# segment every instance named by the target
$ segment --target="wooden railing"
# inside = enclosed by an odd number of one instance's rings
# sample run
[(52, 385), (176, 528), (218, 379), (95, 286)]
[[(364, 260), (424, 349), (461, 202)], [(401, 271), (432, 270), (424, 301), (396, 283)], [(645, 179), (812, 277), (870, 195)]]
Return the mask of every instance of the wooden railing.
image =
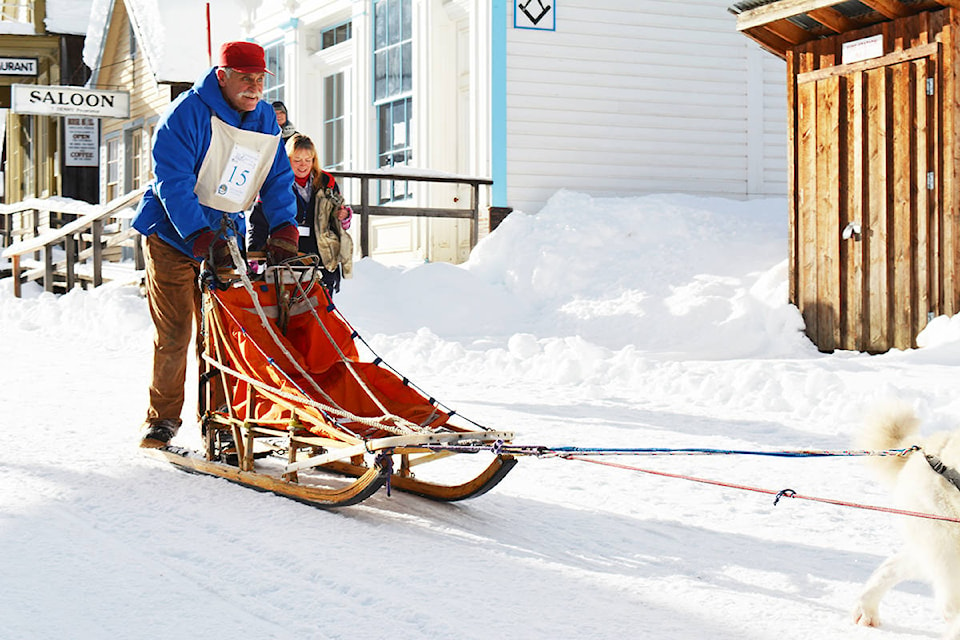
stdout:
[[(143, 256), (138, 232), (131, 228), (117, 229), (108, 234), (104, 233), (105, 222), (116, 217), (123, 209), (133, 207), (138, 203), (147, 188), (142, 188), (117, 198), (78, 217), (62, 226), (37, 233), (38, 206), (34, 202), (15, 203), (3, 206), (0, 213), (6, 220), (4, 227), (12, 238), (19, 238), (3, 251), (0, 257), (11, 259), (15, 296), (20, 298), (22, 282), (43, 278), (45, 291), (53, 291), (58, 278), (62, 279), (66, 290), (72, 289), (79, 280), (90, 281), (96, 287), (104, 281), (104, 250), (117, 246), (132, 246), (134, 254), (134, 269), (143, 269)], [(23, 238), (24, 228), (13, 229), (9, 222), (15, 214), (34, 215), (33, 231), (34, 237)], [(76, 214), (76, 208), (54, 200), (44, 201), (43, 212)], [(55, 257), (55, 253), (61, 253), (62, 257)]]
[[(85, 213), (77, 213), (78, 209), (53, 200), (33, 201), (0, 206), (0, 241), (14, 241), (0, 256), (11, 260), (15, 296), (20, 297), (22, 283), (42, 278), (45, 290), (52, 291), (60, 283), (67, 291), (80, 281), (92, 282), (93, 286), (99, 286), (105, 280), (104, 271), (110, 263), (105, 263), (104, 250), (116, 246), (132, 246), (134, 253), (134, 270), (143, 268), (142, 246), (137, 232), (133, 228), (117, 229), (105, 234), (105, 222), (127, 207), (135, 207), (147, 188), (141, 188)], [(470, 248), (477, 244), (479, 232), (479, 190), (482, 185), (491, 185), (493, 180), (445, 174), (418, 173), (414, 170), (404, 171), (374, 171), (370, 172), (330, 171), (343, 184), (345, 179), (360, 180), (359, 203), (350, 203), (359, 217), (360, 238), (359, 245), (361, 256), (370, 256), (370, 216), (397, 216), (471, 219)], [(468, 185), (471, 190), (467, 207), (431, 207), (370, 204), (370, 187), (380, 181), (419, 182)], [(48, 218), (50, 213), (67, 213), (79, 216), (61, 227), (40, 231), (38, 225), (41, 209)], [(33, 216), (33, 224), (14, 227), (11, 223), (13, 215)]]
[[(350, 203), (360, 218), (360, 238), (359, 243), (362, 258), (370, 255), (369, 238), (370, 216), (395, 216), (428, 217), (469, 219), (473, 222), (471, 226), (470, 245), (471, 249), (477, 244), (479, 233), (479, 189), (481, 185), (492, 185), (493, 181), (489, 179), (444, 174), (418, 173), (414, 169), (407, 171), (386, 171), (359, 172), (331, 170), (327, 172), (338, 178), (360, 179), (360, 203)], [(370, 184), (381, 181), (406, 181), (455, 184), (464, 184), (470, 186), (470, 201), (468, 207), (431, 207), (384, 205), (370, 205)], [(343, 179), (340, 187), (343, 189)]]

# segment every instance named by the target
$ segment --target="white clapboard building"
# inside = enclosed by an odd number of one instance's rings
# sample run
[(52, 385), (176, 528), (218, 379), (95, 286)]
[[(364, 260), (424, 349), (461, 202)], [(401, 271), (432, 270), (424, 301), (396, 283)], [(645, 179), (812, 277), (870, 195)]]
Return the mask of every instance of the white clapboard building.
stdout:
[[(117, 170), (102, 177), (103, 184), (130, 185), (127, 156), (146, 158), (130, 131), (142, 129), (145, 142), (166, 103), (208, 64), (225, 36), (254, 40), (266, 47), (270, 71), (266, 99), (283, 101), (297, 130), (316, 139), (324, 167), (354, 172), (401, 171), (491, 179), (480, 193), (480, 236), (508, 210), (536, 213), (560, 188), (601, 196), (628, 196), (661, 191), (739, 197), (782, 195), (786, 192), (785, 74), (784, 63), (739, 34), (727, 0), (210, 0), (95, 0), (84, 58), (94, 70), (92, 87), (129, 88), (135, 120), (104, 127), (105, 156)], [(446, 218), (374, 217), (367, 242), (372, 255), (384, 261), (464, 261), (473, 241), (470, 221)], [(376, 183), (370, 203), (393, 207), (459, 207), (470, 203), (470, 187), (400, 181)], [(349, 199), (359, 201), (357, 180), (341, 181)]]
[[(255, 4), (245, 23), (246, 35), (267, 47), (277, 76), (267, 98), (283, 100), (297, 129), (323, 141), (325, 165), (360, 171), (399, 165), (493, 179), (486, 204), (534, 213), (560, 188), (597, 195), (632, 195), (656, 192), (680, 192), (738, 197), (786, 194), (785, 70), (782, 62), (739, 35), (724, 0), (265, 0)], [(372, 234), (374, 253), (462, 261), (469, 250), (463, 222), (383, 219)]]

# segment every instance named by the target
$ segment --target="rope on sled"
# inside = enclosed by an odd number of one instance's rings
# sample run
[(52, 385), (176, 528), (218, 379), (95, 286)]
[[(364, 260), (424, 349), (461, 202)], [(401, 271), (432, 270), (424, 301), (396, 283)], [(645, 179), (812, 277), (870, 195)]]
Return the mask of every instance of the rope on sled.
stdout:
[[(329, 343), (336, 351), (341, 361), (359, 386), (363, 389), (369, 399), (373, 401), (384, 417), (391, 419), (396, 423), (406, 428), (407, 432), (422, 432), (427, 430), (412, 422), (391, 413), (372, 390), (363, 378), (357, 372), (353, 362), (343, 351), (317, 313), (315, 308), (311, 305), (308, 310), (326, 336)], [(295, 285), (299, 294), (306, 300), (307, 294), (299, 279), (295, 279)], [(292, 273), (292, 269), (286, 268)]]
[[(305, 395), (299, 396), (269, 385), (246, 375), (219, 362), (210, 356), (203, 354), (202, 358), (213, 366), (226, 373), (261, 390), (295, 402), (313, 407), (325, 413), (337, 415), (356, 423), (393, 432), (402, 435), (408, 433), (396, 430), (390, 425), (386, 425), (380, 422), (380, 419), (358, 416), (340, 408), (327, 405), (316, 401)], [(338, 422), (339, 428), (345, 428)], [(355, 437), (360, 438), (361, 436), (354, 433)]]
[(435, 398), (425, 390), (414, 383), (407, 377), (386, 361), (380, 355), (339, 310), (331, 301), (331, 309), (345, 325), (351, 329), (353, 338), (360, 342), (374, 357), (374, 363), (385, 368), (401, 378), (404, 384), (424, 395), (430, 403), (443, 410), (451, 417), (457, 415), (463, 421), (485, 431), (491, 429), (460, 413), (456, 410)]
[[(268, 320), (257, 295), (243, 265), (243, 258), (235, 241), (228, 241), (227, 244), (243, 285), (249, 295), (263, 326), (285, 357), (322, 397), (329, 402), (331, 406), (325, 406), (310, 399), (295, 397), (261, 383), (254, 385), (298, 402), (306, 402), (319, 408), (348, 418), (354, 421), (398, 434), (404, 434), (419, 430), (416, 425), (399, 416), (392, 415), (384, 409), (384, 414), (377, 421), (356, 416), (337, 404), (320, 386), (292, 355), (277, 335), (272, 325)], [(204, 354), (204, 359), (233, 376), (239, 374)], [(382, 420), (392, 419), (397, 426), (386, 424)], [(253, 379), (244, 377), (246, 382), (254, 384)], [(314, 316), (319, 320), (314, 311)]]
[(257, 295), (243, 265), (243, 258), (235, 241), (228, 241), (227, 244), (243, 285), (249, 295), (263, 327), (274, 341), (284, 356), (292, 363), (299, 373), (309, 381), (316, 391), (332, 404), (336, 404), (333, 400), (312, 378), (302, 367), (289, 351), (278, 337), (272, 325), (268, 320)]
[(748, 491), (775, 496), (774, 505), (776, 506), (781, 498), (793, 498), (835, 505), (882, 512), (899, 515), (956, 523), (960, 523), (960, 519), (935, 514), (911, 511), (893, 508), (801, 495), (790, 489), (785, 489), (778, 491), (697, 477), (652, 470), (613, 462), (598, 460), (574, 455), (565, 457), (565, 459), (574, 460), (666, 477), (691, 481), (706, 484)]

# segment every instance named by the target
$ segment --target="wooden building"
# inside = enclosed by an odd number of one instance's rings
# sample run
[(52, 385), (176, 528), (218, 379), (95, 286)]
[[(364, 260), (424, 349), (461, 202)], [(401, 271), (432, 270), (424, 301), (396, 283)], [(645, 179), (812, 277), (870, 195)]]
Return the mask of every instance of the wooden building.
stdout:
[(206, 3), (165, 3), (160, 0), (129, 2), (125, 0), (93, 0), (84, 58), (92, 72), (88, 85), (91, 89), (114, 89), (129, 93), (130, 106), (129, 117), (103, 119), (100, 133), (99, 202), (106, 202), (146, 185), (152, 178), (151, 142), (155, 127), (173, 99), (186, 90), (211, 66), (210, 47), (225, 41), (241, 39), (237, 15), (241, 8), (232, 0), (222, 0), (212, 5), (210, 13), (206, 12)]
[(802, 311), (808, 335), (823, 352), (839, 349), (875, 352), (915, 347), (917, 336), (934, 316), (956, 314), (960, 308), (960, 157), (958, 57), (960, 50), (960, 0), (753, 0), (736, 3), (730, 10), (738, 15), (738, 30), (787, 62), (789, 155), (788, 182), (790, 224), (790, 300)]
[(89, 76), (89, 69), (83, 65), (82, 52), (86, 21), (77, 19), (88, 0), (77, 0), (76, 6), (67, 7), (62, 2), (48, 8), (46, 0), (23, 0), (0, 3), (0, 137), (3, 141), (2, 201), (15, 202), (34, 197), (63, 196), (90, 202), (96, 199), (95, 189), (91, 189), (91, 176), (95, 177), (97, 169), (83, 166), (74, 166), (66, 158), (62, 117), (12, 110), (11, 90), (15, 85), (82, 86)]

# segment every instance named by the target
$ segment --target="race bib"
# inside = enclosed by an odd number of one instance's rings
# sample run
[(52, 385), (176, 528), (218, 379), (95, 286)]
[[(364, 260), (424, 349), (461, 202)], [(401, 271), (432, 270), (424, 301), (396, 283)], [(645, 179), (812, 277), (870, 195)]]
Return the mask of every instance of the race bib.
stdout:
[(255, 150), (243, 146), (237, 142), (233, 147), (217, 187), (216, 194), (240, 205), (248, 200), (250, 189), (253, 183), (253, 178), (259, 162), (260, 154)]
[(228, 124), (211, 114), (211, 140), (202, 162), (194, 190), (201, 205), (224, 212), (236, 213), (250, 208), (268, 175), (278, 149), (280, 136), (239, 129)]

